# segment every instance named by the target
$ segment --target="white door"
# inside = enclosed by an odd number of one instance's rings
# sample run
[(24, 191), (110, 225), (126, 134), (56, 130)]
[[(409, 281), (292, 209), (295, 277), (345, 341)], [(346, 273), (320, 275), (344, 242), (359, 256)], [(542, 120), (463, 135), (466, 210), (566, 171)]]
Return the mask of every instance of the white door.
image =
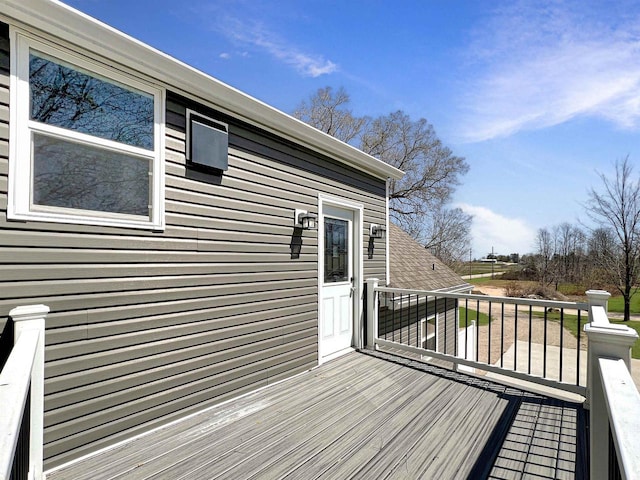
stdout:
[(354, 237), (353, 232), (354, 216), (353, 211), (327, 206), (323, 210), (322, 218), (324, 234), (323, 269), (322, 288), (322, 304), (321, 347), (323, 357), (335, 354), (352, 346), (353, 340), (354, 282)]

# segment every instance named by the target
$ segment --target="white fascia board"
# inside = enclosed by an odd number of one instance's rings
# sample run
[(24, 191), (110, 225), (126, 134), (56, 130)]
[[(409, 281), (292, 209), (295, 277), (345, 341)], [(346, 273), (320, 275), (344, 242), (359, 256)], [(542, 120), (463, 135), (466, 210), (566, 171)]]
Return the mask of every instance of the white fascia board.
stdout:
[(457, 286), (449, 287), (442, 288), (438, 290), (436, 290), (437, 292), (450, 293), (469, 293), (473, 290), (474, 286), (471, 284), (466, 283)]
[(0, 16), (17, 21), (22, 28), (35, 28), (46, 34), (96, 53), (152, 78), (236, 118), (270, 132), (379, 178), (389, 178), (400, 179), (404, 172), (322, 132), (188, 65), (56, 0), (3, 0)]

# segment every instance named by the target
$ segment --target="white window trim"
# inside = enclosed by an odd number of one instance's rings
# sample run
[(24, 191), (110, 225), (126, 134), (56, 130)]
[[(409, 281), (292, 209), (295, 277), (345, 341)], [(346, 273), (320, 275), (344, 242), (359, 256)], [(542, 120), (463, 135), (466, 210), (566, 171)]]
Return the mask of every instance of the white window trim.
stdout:
[[(426, 344), (429, 339), (436, 337), (436, 345), (437, 343), (437, 338), (436, 334), (437, 324), (436, 315), (432, 315), (430, 316), (421, 318), (420, 323), (421, 344), (422, 348), (426, 348)], [(434, 328), (434, 332), (428, 335), (428, 324), (433, 321)]]
[[(165, 226), (164, 204), (165, 170), (164, 164), (165, 124), (164, 116), (165, 90), (154, 85), (123, 74), (110, 67), (87, 59), (68, 50), (33, 37), (12, 27), (11, 34), (10, 123), (9, 173), (7, 218), (12, 220), (35, 221), (158, 230), (163, 230)], [(80, 210), (61, 207), (38, 207), (34, 209), (31, 204), (32, 184), (31, 132), (53, 134), (57, 137), (147, 158), (151, 161), (151, 215), (147, 217), (125, 214)], [(31, 48), (70, 64), (79, 69), (149, 94), (154, 98), (154, 152), (148, 150), (37, 122), (31, 121), (29, 111), (30, 98), (29, 89), (29, 52)]]

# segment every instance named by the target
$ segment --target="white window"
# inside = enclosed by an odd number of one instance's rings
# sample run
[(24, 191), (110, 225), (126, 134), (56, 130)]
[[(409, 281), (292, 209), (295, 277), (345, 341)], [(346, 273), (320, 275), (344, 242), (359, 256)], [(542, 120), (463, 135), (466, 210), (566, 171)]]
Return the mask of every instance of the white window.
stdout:
[(45, 221), (156, 229), (164, 228), (163, 105), (163, 91), (105, 66), (35, 40), (16, 32), (13, 37), (10, 116), (11, 120), (8, 216), (12, 219)]

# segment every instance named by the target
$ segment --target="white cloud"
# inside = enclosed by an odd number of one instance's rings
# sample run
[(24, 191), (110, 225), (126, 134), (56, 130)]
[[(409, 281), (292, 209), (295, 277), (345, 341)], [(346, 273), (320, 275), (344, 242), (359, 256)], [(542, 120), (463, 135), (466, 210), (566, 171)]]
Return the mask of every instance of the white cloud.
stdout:
[(226, 52), (219, 54), (219, 58), (224, 59), (226, 60), (231, 58), (231, 55), (228, 53)]
[(270, 30), (263, 22), (244, 20), (227, 16), (219, 24), (218, 30), (230, 39), (240, 44), (259, 48), (278, 60), (292, 67), (302, 75), (314, 77), (332, 73), (338, 71), (338, 65), (319, 54), (305, 52)]
[[(464, 116), (461, 127), (464, 137), (470, 141), (480, 141), (512, 134), (522, 130), (538, 129), (559, 124), (579, 116), (589, 116), (603, 118), (622, 128), (640, 128), (640, 19), (626, 14), (625, 9), (606, 4), (601, 12), (591, 4), (567, 2), (522, 1), (501, 10), (496, 10), (493, 16), (475, 35), (470, 52), (472, 71), (476, 74), (464, 86), (466, 93), (462, 96)], [(611, 24), (604, 24), (606, 18)]]
[(473, 247), (473, 255), (478, 258), (486, 255), (492, 251), (492, 246), (496, 253), (506, 255), (512, 253), (518, 253), (522, 254), (531, 253), (536, 231), (523, 220), (518, 218), (508, 218), (485, 207), (461, 203), (456, 205), (468, 214), (473, 215), (472, 227)]

